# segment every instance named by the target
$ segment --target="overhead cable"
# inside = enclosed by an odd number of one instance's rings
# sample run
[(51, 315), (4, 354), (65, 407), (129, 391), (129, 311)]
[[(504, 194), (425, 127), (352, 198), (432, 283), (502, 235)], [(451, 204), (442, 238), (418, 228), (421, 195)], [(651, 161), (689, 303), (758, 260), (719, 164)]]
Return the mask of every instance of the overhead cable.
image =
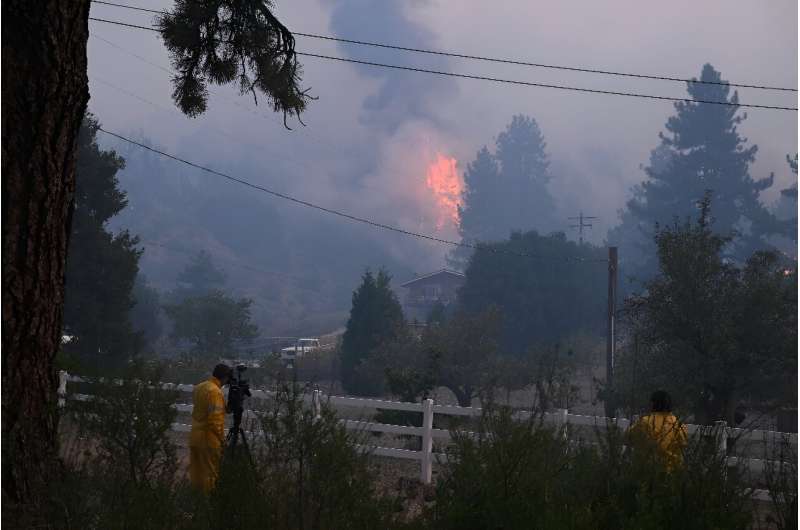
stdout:
[(271, 195), (284, 200), (356, 222), (368, 225), (380, 229), (439, 243), (457, 247), (462, 247), (499, 254), (513, 255), (521, 257), (568, 262), (607, 262), (607, 259), (590, 259), (575, 257), (542, 256), (525, 252), (518, 252), (481, 244), (474, 244), (449, 240), (430, 235), (404, 229), (313, 203), (255, 184), (245, 180), (201, 165), (168, 153), (136, 141), (114, 132), (99, 127), (98, 130), (110, 136), (173, 160), (242, 185)]
[[(293, 35), (303, 37), (329, 41), (415, 53), (450, 57), (455, 58), (522, 66), (586, 73), (644, 79), (686, 83), (730, 86), (740, 88), (793, 92), (799, 91), (793, 88), (737, 83), (725, 81), (713, 81), (693, 79), (670, 76), (632, 73), (600, 69), (531, 62), (519, 60), (484, 56), (411, 47), (318, 34), (293, 31)], [(93, 3), (139, 11), (160, 14), (164, 14), (165, 12), (141, 7), (97, 0), (92, 0)]]
[[(555, 89), (578, 92), (641, 98), (656, 100), (691, 103), (703, 103), (742, 108), (753, 108), (792, 111), (798, 111), (797, 107), (790, 107), (755, 104), (747, 104), (729, 101), (702, 100), (698, 99), (651, 95), (639, 93), (593, 89), (560, 85), (505, 79), (492, 77), (458, 73), (396, 65), (331, 56), (305, 52), (294, 52), (298, 55), (333, 61), (345, 62), (376, 67), (459, 78), (488, 81), (497, 83)], [(90, 17), (90, 20), (157, 32), (155, 28)]]

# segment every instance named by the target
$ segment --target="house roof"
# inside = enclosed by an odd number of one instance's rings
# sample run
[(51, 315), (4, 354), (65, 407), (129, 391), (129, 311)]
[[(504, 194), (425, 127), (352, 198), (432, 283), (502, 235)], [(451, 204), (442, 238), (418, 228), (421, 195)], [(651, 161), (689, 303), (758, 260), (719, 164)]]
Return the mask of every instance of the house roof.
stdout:
[(459, 272), (447, 269), (440, 269), (440, 270), (415, 278), (402, 284), (401, 283), (401, 287), (407, 287), (411, 285), (420, 281), (432, 278), (439, 275), (445, 275), (463, 279), (465, 276), (464, 274)]

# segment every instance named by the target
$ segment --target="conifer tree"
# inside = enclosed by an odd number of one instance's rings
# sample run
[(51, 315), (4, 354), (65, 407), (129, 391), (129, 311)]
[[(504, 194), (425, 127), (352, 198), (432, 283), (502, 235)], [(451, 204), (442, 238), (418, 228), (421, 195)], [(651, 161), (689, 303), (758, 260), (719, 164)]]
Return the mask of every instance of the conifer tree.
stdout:
[(362, 277), (362, 283), (353, 294), (351, 312), (343, 338), (341, 349), (341, 372), (343, 386), (348, 393), (358, 395), (367, 394), (383, 382), (380, 373), (381, 381), (370, 381), (368, 375), (358, 370), (362, 363), (373, 355), (381, 345), (396, 338), (405, 325), (402, 309), (396, 296), (390, 287), (391, 277), (383, 270), (379, 270), (377, 275), (373, 275), (368, 269)]
[[(636, 187), (621, 216), (625, 226), (620, 226), (609, 232), (609, 242), (623, 247), (622, 256), (633, 254), (624, 248), (632, 243), (631, 224), (644, 233), (641, 241), (647, 242), (646, 262), (638, 264), (636, 274), (644, 279), (654, 273), (656, 266), (655, 248), (652, 243), (656, 225), (669, 225), (676, 219), (696, 218), (699, 203), (709, 189), (714, 207), (714, 227), (718, 234), (738, 234), (725, 249), (725, 254), (742, 262), (756, 250), (769, 248), (768, 237), (781, 231), (781, 225), (759, 200), (760, 194), (773, 184), (773, 176), (755, 180), (750, 174), (750, 165), (754, 162), (758, 147), (747, 143), (737, 129), (747, 116), (734, 106), (692, 102), (676, 102), (674, 115), (666, 121), (666, 132), (659, 133), (660, 145), (653, 150), (650, 163), (644, 170), (648, 178)], [(687, 82), (687, 91), (693, 100), (739, 103), (738, 94), (727, 85), (718, 71), (706, 63), (699, 79), (707, 83)]]
[(73, 338), (64, 348), (93, 363), (119, 362), (128, 358), (142, 347), (142, 338), (133, 331), (130, 320), (130, 311), (134, 304), (132, 292), (142, 251), (137, 248), (138, 238), (125, 231), (115, 234), (108, 231), (107, 222), (128, 205), (125, 192), (119, 189), (116, 174), (124, 165), (124, 160), (113, 151), (102, 151), (95, 140), (99, 122), (89, 113), (84, 120), (78, 139), (78, 166), (70, 245), (67, 262), (65, 294), (64, 331)]
[[(511, 231), (527, 231), (535, 229), (541, 232), (547, 232), (555, 228), (555, 203), (546, 185), (552, 178), (549, 169), (549, 160), (543, 135), (535, 119), (522, 115), (515, 115), (506, 129), (497, 136), (495, 154), (484, 147), (477, 153), (475, 161), (469, 164), (464, 176), (465, 184), (464, 203), (459, 208), (459, 230), (463, 241), (473, 244), (507, 239)], [(462, 248), (453, 253), (450, 260), (454, 266), (465, 266), (470, 251)]]

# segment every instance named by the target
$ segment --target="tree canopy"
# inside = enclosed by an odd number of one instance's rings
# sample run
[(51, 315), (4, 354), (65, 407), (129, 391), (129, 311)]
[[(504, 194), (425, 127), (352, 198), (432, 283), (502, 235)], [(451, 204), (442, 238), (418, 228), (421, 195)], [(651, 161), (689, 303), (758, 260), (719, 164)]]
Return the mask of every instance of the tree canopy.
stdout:
[(257, 91), (266, 95), (274, 110), (299, 117), (309, 98), (308, 93), (300, 88), (301, 69), (294, 50), (294, 36), (272, 13), (271, 2), (263, 0), (222, 0), (201, 2), (186, 0), (176, 0), (173, 10), (159, 17), (157, 23), (163, 40), (170, 53), (175, 70), (173, 99), (184, 113), (193, 117), (203, 113), (207, 109), (208, 83), (220, 85), (237, 82), (241, 94), (250, 93), (257, 103)]
[(382, 384), (381, 380), (376, 380), (359, 369), (376, 351), (379, 346), (397, 337), (405, 325), (405, 321), (400, 303), (390, 286), (391, 277), (382, 269), (375, 275), (368, 269), (362, 277), (362, 282), (352, 296), (352, 305), (341, 347), (341, 358), (342, 382), (346, 392), (357, 395), (366, 395), (375, 392)]
[(675, 102), (675, 113), (665, 124), (666, 132), (659, 133), (660, 143), (652, 152), (649, 165), (644, 168), (647, 179), (633, 189), (632, 196), (621, 213), (622, 224), (609, 232), (609, 243), (621, 246), (623, 256), (639, 256), (640, 264), (623, 264), (623, 270), (644, 280), (657, 270), (653, 237), (656, 224), (665, 225), (697, 214), (697, 205), (707, 190), (711, 190), (715, 217), (714, 227), (721, 234), (739, 233), (723, 251), (743, 263), (755, 250), (769, 248), (768, 236), (782, 232), (781, 225), (759, 200), (761, 192), (773, 185), (773, 176), (755, 180), (750, 174), (750, 165), (754, 162), (758, 147), (748, 143), (739, 133), (738, 127), (747, 118), (737, 107), (695, 102), (699, 100), (738, 103), (738, 93), (725, 84), (721, 74), (709, 64), (705, 64), (699, 80), (707, 83), (687, 82), (687, 91), (693, 102)]
[(225, 284), (226, 277), (224, 272), (216, 267), (210, 254), (203, 250), (194, 256), (191, 261), (179, 274), (177, 278), (178, 286), (174, 294), (178, 298), (199, 296), (204, 295), (221, 288)]
[[(507, 238), (510, 232), (535, 230), (546, 232), (555, 228), (555, 202), (547, 187), (552, 177), (549, 168), (550, 163), (543, 134), (535, 119), (524, 115), (515, 115), (506, 129), (497, 136), (494, 154), (486, 146), (479, 150), (474, 161), (469, 164), (464, 175), (465, 187), (463, 202), (459, 207), (459, 231), (463, 240), (470, 243), (495, 241)], [(453, 256), (454, 260), (463, 263), (468, 256), (465, 251), (458, 251)]]
[(674, 223), (658, 230), (654, 239), (658, 249), (659, 274), (645, 284), (645, 292), (625, 301), (628, 326), (627, 359), (624, 348), (621, 358), (622, 372), (628, 371), (616, 390), (623, 396), (630, 391), (624, 387), (637, 379), (640, 386), (668, 388), (701, 423), (723, 418), (733, 425), (735, 407), (745, 402), (770, 406), (796, 402), (797, 340), (797, 281), (796, 262), (791, 263), (772, 252), (760, 251), (751, 255), (746, 264), (740, 266), (724, 257), (723, 249), (730, 243), (730, 237), (716, 234), (711, 225), (710, 198), (705, 198), (701, 204), (699, 217), (696, 222)]
[(207, 294), (189, 297), (178, 303), (165, 305), (164, 310), (173, 323), (172, 338), (178, 340), (188, 340), (193, 346), (192, 352), (196, 357), (205, 359), (224, 357), (235, 353), (237, 343), (250, 341), (258, 336), (258, 327), (251, 323), (250, 307), (254, 301), (246, 298), (236, 300), (217, 289)]
[[(524, 354), (532, 345), (559, 341), (580, 331), (597, 332), (603, 329), (606, 311), (606, 255), (603, 249), (570, 241), (560, 232), (546, 237), (533, 231), (525, 233), (513, 233), (509, 240), (482, 245), (474, 254), (465, 272), (466, 278), (459, 296), (459, 307), (470, 314), (478, 313), (494, 305), (502, 312), (503, 322), (500, 344), (503, 353)], [(518, 254), (528, 254), (532, 257), (522, 257)]]
[(63, 329), (72, 339), (64, 348), (71, 353), (93, 363), (122, 362), (139, 351), (143, 344), (141, 335), (134, 332), (130, 319), (130, 312), (135, 303), (132, 293), (138, 270), (138, 264), (142, 251), (137, 248), (138, 238), (125, 231), (115, 234), (107, 228), (108, 221), (127, 206), (126, 193), (119, 188), (116, 173), (124, 167), (124, 160), (113, 151), (102, 151), (95, 140), (99, 123), (90, 113), (86, 115), (78, 139), (78, 165), (70, 244), (67, 260)]

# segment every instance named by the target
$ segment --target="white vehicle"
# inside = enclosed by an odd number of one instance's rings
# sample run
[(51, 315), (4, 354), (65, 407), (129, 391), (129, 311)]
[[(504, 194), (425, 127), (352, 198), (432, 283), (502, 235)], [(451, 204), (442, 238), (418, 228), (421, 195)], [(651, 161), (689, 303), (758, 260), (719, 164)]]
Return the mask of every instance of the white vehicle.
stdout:
[(281, 349), (281, 360), (292, 361), (302, 356), (320, 349), (320, 343), (319, 339), (309, 338), (300, 338), (294, 346)]

